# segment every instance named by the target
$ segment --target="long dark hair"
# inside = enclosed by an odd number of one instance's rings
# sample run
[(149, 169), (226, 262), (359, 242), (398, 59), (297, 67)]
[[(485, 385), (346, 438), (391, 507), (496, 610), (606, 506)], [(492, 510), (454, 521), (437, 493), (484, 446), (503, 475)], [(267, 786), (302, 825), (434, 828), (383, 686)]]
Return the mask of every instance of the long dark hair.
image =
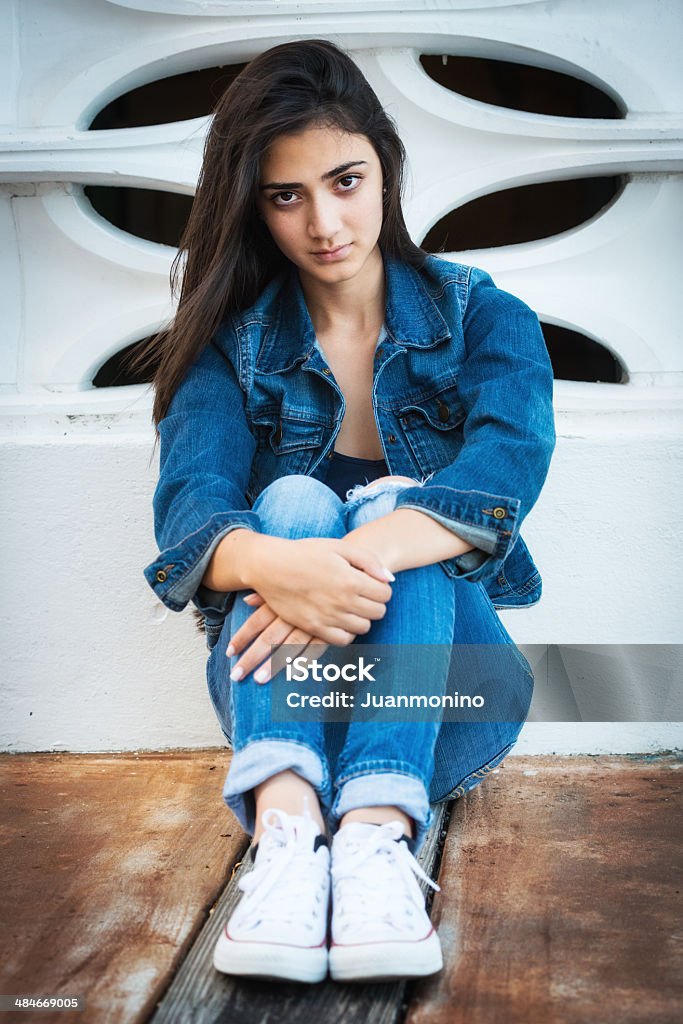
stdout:
[(409, 238), (401, 206), (405, 169), (405, 150), (394, 123), (350, 55), (325, 39), (281, 43), (256, 57), (235, 78), (217, 104), (204, 149), (203, 162), (194, 202), (171, 269), (171, 288), (180, 299), (173, 322), (126, 361), (134, 369), (155, 365), (153, 418), (157, 442), (159, 438), (158, 424), (165, 416), (176, 389), (225, 316), (251, 305), (269, 282), (289, 262), (276, 246), (264, 222), (256, 214), (262, 154), (279, 135), (299, 133), (316, 124), (366, 136), (373, 146), (381, 164), (385, 188), (383, 222), (378, 242), (382, 252), (420, 268), (427, 254)]

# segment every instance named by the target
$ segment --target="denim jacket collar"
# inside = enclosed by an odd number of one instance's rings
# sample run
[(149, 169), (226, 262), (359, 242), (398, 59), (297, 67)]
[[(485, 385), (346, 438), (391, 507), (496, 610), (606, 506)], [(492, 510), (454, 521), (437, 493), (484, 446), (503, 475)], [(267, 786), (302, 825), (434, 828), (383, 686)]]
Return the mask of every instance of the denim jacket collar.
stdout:
[[(233, 322), (237, 332), (259, 324), (266, 330), (256, 358), (256, 370), (266, 373), (281, 372), (288, 369), (298, 361), (302, 361), (315, 349), (315, 333), (296, 268), (292, 264), (275, 278), (253, 306), (236, 317)], [(409, 265), (382, 253), (385, 272), (385, 323), (389, 335), (401, 346), (415, 348), (430, 348), (451, 337), (448, 325), (417, 271)]]

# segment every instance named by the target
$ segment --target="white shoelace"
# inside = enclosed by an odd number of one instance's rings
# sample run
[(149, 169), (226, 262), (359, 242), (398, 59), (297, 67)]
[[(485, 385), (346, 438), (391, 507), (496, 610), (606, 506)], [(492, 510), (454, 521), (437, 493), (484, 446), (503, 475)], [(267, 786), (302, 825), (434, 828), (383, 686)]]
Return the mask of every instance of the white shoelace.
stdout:
[[(411, 925), (405, 918), (414, 916), (412, 906), (417, 906), (421, 913), (425, 913), (424, 899), (412, 876), (417, 876), (437, 892), (441, 889), (422, 869), (404, 842), (395, 842), (404, 834), (401, 822), (393, 821), (377, 827), (354, 849), (347, 850), (332, 867), (332, 876), (335, 882), (343, 882), (343, 920), (339, 923), (344, 930), (352, 924), (357, 925), (378, 919), (378, 911), (382, 919), (401, 932)], [(367, 869), (370, 860), (378, 855), (383, 855), (382, 870), (372, 870), (370, 880)], [(397, 892), (396, 883), (396, 870), (404, 884)]]
[[(264, 846), (264, 853), (252, 871), (242, 877), (238, 883), (239, 888), (250, 897), (248, 907), (250, 916), (257, 913), (259, 923), (268, 920), (286, 921), (298, 923), (311, 914), (311, 890), (312, 874), (318, 862), (312, 847), (308, 849), (301, 843), (297, 835), (296, 821), (289, 815), (277, 809), (265, 811), (262, 820), (265, 830), (260, 841)], [(302, 864), (297, 872), (293, 872), (287, 883), (277, 894), (277, 899), (268, 901), (268, 897), (296, 857), (309, 861), (309, 869)], [(327, 908), (322, 896), (322, 883), (313, 898), (321, 905), (317, 913), (325, 913)]]

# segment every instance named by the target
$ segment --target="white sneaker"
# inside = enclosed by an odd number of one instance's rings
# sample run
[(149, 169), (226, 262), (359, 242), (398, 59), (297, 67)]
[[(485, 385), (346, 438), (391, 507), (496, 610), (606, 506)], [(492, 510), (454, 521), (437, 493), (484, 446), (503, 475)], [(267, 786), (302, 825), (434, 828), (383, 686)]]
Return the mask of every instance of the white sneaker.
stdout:
[(342, 981), (417, 977), (431, 974), (441, 969), (443, 964), (440, 942), (425, 909), (425, 901), (415, 874), (436, 890), (440, 889), (419, 866), (402, 837), (404, 828), (398, 820), (380, 826), (353, 822), (342, 827), (334, 837), (332, 847), (332, 885), (333, 889), (332, 942), (329, 955), (330, 973), (334, 979)]
[(311, 816), (295, 816), (278, 809), (269, 809), (263, 815), (265, 830), (256, 848), (253, 870), (241, 878), (238, 884), (245, 894), (230, 917), (216, 944), (213, 962), (216, 969), (225, 973), (287, 979), (305, 982), (320, 982), (327, 974), (328, 958), (326, 942), (329, 894), (329, 850), (326, 838), (320, 835), (318, 826)]

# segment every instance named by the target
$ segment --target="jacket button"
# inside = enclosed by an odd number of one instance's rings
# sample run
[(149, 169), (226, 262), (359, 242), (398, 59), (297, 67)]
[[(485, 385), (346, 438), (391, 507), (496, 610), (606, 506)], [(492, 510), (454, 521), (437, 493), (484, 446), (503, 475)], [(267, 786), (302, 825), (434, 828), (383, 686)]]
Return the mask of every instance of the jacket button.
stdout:
[(506, 509), (501, 507), (497, 507), (493, 509), (493, 516), (497, 519), (503, 519), (506, 515)]
[(391, 443), (395, 443), (396, 441), (397, 440), (395, 435), (391, 434), (389, 435), (388, 436), (388, 441)]
[(323, 374), (328, 376), (331, 375), (332, 370), (328, 368), (324, 368), (322, 372), (323, 372)]
[(280, 421), (279, 423), (274, 436), (274, 441), (277, 445), (282, 441), (282, 425)]
[(438, 417), (441, 422), (447, 422), (450, 416), (450, 411), (448, 406), (443, 403), (439, 405)]
[(330, 451), (325, 458), (330, 459), (333, 457), (334, 451), (335, 450), (330, 450)]
[(167, 579), (167, 573), (163, 570), (158, 570), (156, 573), (156, 581), (163, 584)]

